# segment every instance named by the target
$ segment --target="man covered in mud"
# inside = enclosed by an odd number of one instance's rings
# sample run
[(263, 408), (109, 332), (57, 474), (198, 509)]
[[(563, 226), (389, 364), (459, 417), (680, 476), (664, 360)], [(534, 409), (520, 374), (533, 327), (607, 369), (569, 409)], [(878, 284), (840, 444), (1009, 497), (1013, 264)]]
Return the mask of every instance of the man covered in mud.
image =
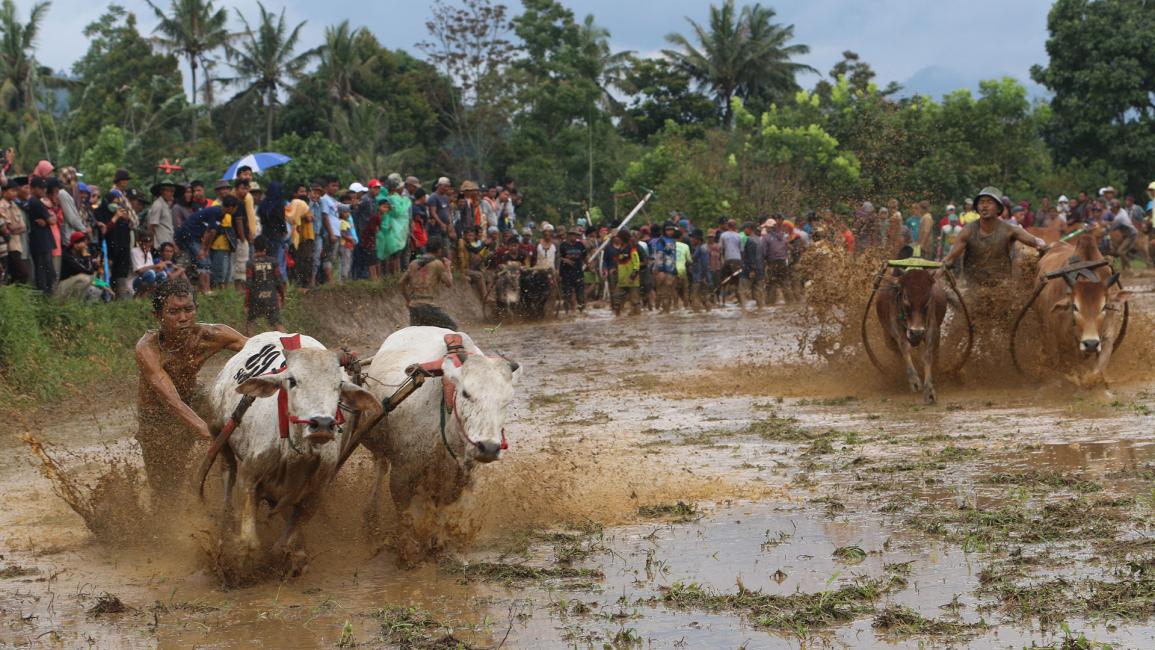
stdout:
[(196, 375), (208, 360), (222, 350), (240, 351), (248, 339), (227, 325), (197, 323), (197, 306), (192, 286), (184, 279), (176, 279), (162, 285), (153, 293), (153, 307), (159, 329), (147, 331), (136, 344), (135, 355), (140, 375), (138, 391), (138, 429), (136, 437), (141, 449), (147, 476), (155, 496), (173, 496), (180, 487), (195, 438), (190, 432), (206, 440), (213, 439), (213, 433), (196, 409), (200, 395)]
[(1001, 284), (1011, 277), (1013, 244), (1017, 241), (1042, 253), (1048, 248), (1044, 240), (1000, 218), (1004, 208), (1001, 191), (993, 187), (986, 187), (977, 195), (975, 202), (980, 218), (964, 227), (950, 253), (942, 260), (944, 268), (953, 266), (958, 258), (963, 257), (963, 270), (968, 283), (987, 287)]
[(449, 260), (443, 255), (443, 240), (439, 237), (430, 237), (426, 245), (424, 254), (410, 263), (399, 284), (409, 310), (410, 326), (433, 326), (454, 330), (458, 329), (457, 323), (435, 303), (442, 287), (451, 288), (453, 283)]

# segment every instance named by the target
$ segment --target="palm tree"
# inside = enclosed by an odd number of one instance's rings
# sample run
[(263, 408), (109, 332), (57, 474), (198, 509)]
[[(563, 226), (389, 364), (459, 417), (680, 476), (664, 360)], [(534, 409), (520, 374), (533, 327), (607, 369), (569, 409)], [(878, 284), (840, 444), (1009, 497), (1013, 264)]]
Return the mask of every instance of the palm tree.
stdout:
[(27, 22), (22, 24), (16, 14), (16, 6), (13, 0), (4, 0), (0, 5), (0, 95), (4, 97), (4, 107), (17, 114), (28, 108), (36, 109), (36, 91), (38, 77), (47, 74), (48, 70), (39, 65), (33, 56), (41, 23), (51, 3), (46, 0), (33, 5)]
[[(210, 53), (225, 45), (229, 38), (226, 27), (227, 13), (224, 8), (216, 8), (212, 0), (172, 0), (168, 12), (164, 11), (150, 0), (146, 0), (159, 22), (153, 32), (161, 34), (153, 40), (164, 49), (184, 56), (189, 66), (191, 75), (192, 119), (192, 142), (197, 140), (197, 114), (195, 110), (198, 90), (197, 79), (198, 66), (207, 68), (207, 58)], [(212, 95), (210, 78), (206, 75), (204, 94), (206, 104), (211, 104)]]
[(353, 80), (359, 72), (369, 72), (376, 58), (376, 54), (364, 58), (358, 43), (366, 31), (363, 26), (352, 30), (347, 19), (337, 25), (325, 27), (324, 44), (320, 49), (317, 76), (325, 80), (329, 97), (342, 106), (355, 103), (364, 98), (353, 90)]
[(799, 44), (789, 45), (794, 36), (793, 27), (773, 23), (774, 10), (757, 4), (737, 10), (733, 0), (724, 0), (721, 7), (710, 5), (709, 29), (688, 18), (698, 44), (694, 44), (682, 34), (669, 34), (666, 40), (680, 49), (662, 51), (674, 64), (699, 82), (701, 87), (710, 89), (723, 112), (724, 121), (729, 122), (732, 114), (730, 102), (733, 97), (769, 97), (796, 89), (795, 75), (800, 72), (815, 72), (812, 67), (790, 61), (793, 57), (808, 54), (809, 46)]
[(320, 53), (321, 48), (313, 48), (299, 54), (295, 54), (300, 38), (300, 33), (305, 24), (304, 20), (290, 30), (286, 24), (284, 8), (278, 17), (267, 10), (262, 3), (257, 2), (261, 17), (255, 31), (242, 13), (237, 12), (245, 28), (240, 39), (240, 47), (229, 43), (226, 47), (238, 77), (224, 81), (249, 83), (242, 93), (259, 95), (265, 114), (266, 124), (265, 145), (271, 144), (275, 110), (278, 100), (278, 92), (285, 84), (288, 78), (298, 78), (311, 59)]
[(583, 60), (591, 69), (584, 71), (600, 92), (599, 101), (607, 111), (619, 116), (624, 113), (623, 106), (612, 93), (613, 89), (625, 91), (625, 78), (631, 65), (634, 51), (613, 52), (610, 48), (609, 41), (610, 34), (608, 30), (595, 24), (593, 15), (586, 15), (580, 29), (580, 39), (579, 44), (583, 54)]

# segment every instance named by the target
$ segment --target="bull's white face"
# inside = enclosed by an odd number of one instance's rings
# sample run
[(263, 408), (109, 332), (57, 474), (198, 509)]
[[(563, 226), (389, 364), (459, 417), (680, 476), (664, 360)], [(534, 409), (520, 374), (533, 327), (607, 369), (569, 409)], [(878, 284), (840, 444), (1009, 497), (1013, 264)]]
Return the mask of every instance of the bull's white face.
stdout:
[(501, 358), (491, 358), (476, 354), (468, 356), (462, 366), (457, 367), (447, 359), (443, 366), (444, 377), (456, 385), (456, 408), (467, 437), (474, 445), (466, 445), (466, 459), (486, 463), (497, 460), (500, 456), (503, 433), (509, 407), (513, 399), (514, 384), (521, 370), (514, 370), (511, 363)]
[(498, 297), (501, 302), (507, 305), (514, 305), (519, 302), (520, 292), (520, 273), (515, 270), (509, 270), (498, 275), (497, 285)]
[(237, 392), (258, 397), (268, 397), (285, 387), (288, 398), (288, 415), (298, 421), (291, 421), (290, 429), (310, 444), (323, 445), (334, 440), (338, 429), (336, 421), (339, 401), (357, 411), (372, 411), (380, 407), (368, 391), (345, 381), (336, 354), (324, 349), (304, 348), (284, 352), (287, 366), (283, 372), (251, 378), (237, 387)]
[(1082, 281), (1076, 282), (1071, 289), (1071, 295), (1055, 304), (1054, 311), (1069, 311), (1075, 340), (1080, 352), (1086, 357), (1099, 354), (1105, 345), (1109, 345), (1116, 334), (1120, 323), (1123, 303), (1129, 298), (1129, 292), (1121, 291), (1111, 294), (1108, 288), (1117, 282), (1117, 275), (1106, 283)]

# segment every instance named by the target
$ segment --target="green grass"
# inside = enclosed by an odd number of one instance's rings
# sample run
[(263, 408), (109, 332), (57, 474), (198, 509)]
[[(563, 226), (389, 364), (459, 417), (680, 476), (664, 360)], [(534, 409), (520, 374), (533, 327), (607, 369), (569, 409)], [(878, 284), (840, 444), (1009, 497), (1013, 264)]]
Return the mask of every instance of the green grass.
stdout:
[[(157, 327), (149, 300), (126, 300), (103, 304), (68, 302), (46, 299), (37, 292), (21, 286), (0, 287), (0, 403), (15, 412), (87, 394), (106, 399), (109, 384), (123, 389), (123, 378), (135, 376), (134, 345), (145, 331)], [(198, 321), (228, 324), (239, 329), (243, 326), (243, 298), (238, 292), (226, 290), (198, 298)], [(304, 329), (312, 322), (302, 302), (307, 299), (291, 293), (282, 314), (288, 330)]]

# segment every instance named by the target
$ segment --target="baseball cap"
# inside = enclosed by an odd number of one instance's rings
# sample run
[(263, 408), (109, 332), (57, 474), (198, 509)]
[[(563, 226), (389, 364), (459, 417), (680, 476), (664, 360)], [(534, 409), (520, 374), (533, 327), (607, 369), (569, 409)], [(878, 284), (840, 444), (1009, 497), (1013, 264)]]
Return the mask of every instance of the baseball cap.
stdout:
[(409, 176), (405, 178), (404, 183), (408, 185), (412, 185), (417, 188), (421, 188), (421, 184), (418, 178), (414, 176)]
[(449, 178), (447, 177), (440, 177), (437, 181), (436, 186), (447, 185), (447, 186), (451, 184)]
[[(353, 182), (348, 188), (349, 191), (359, 193), (363, 193), (368, 191), (367, 187), (359, 182)], [(374, 182), (371, 180), (370, 185)]]
[(72, 247), (76, 245), (79, 241), (85, 240), (87, 236), (85, 232), (76, 231), (71, 234), (68, 243), (68, 247)]
[(227, 189), (231, 189), (232, 185), (229, 180), (223, 179), (219, 179), (216, 183), (214, 187), (216, 190)]
[(379, 188), (383, 185), (380, 180), (376, 178), (371, 178), (368, 183), (368, 188), (371, 189), (375, 188)]

